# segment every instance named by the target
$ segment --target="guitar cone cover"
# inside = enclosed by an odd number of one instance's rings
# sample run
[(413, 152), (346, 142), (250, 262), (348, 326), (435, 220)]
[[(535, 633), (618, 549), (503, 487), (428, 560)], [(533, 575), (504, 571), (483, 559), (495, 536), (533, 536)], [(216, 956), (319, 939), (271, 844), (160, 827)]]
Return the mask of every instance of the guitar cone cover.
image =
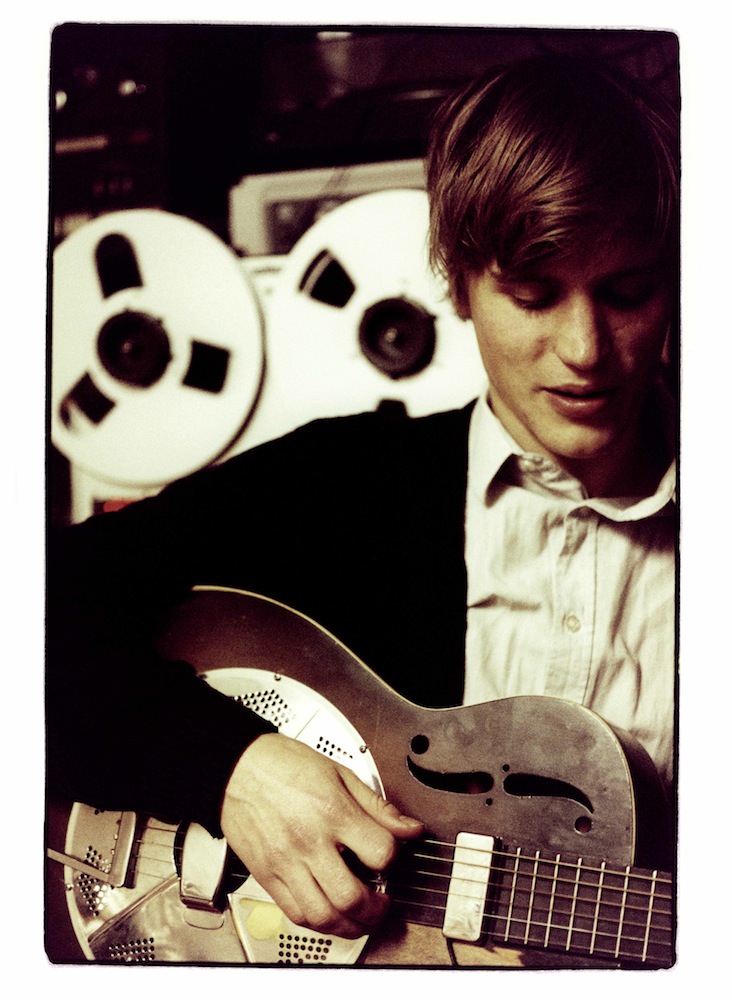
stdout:
[(257, 403), (264, 370), (263, 324), (256, 294), (233, 252), (211, 232), (190, 220), (154, 209), (110, 213), (80, 228), (58, 245), (53, 257), (51, 435), (55, 445), (75, 467), (106, 482), (135, 487), (157, 486), (181, 477), (219, 458), (241, 433)]
[(464, 404), (481, 392), (485, 378), (471, 323), (456, 317), (445, 285), (433, 275), (428, 262), (428, 200), (422, 190), (385, 190), (353, 198), (322, 216), (298, 241), (284, 261), (268, 307), (268, 404), (276, 404), (293, 425), (313, 417), (342, 415), (375, 408), (384, 399), (401, 401), (412, 417)]

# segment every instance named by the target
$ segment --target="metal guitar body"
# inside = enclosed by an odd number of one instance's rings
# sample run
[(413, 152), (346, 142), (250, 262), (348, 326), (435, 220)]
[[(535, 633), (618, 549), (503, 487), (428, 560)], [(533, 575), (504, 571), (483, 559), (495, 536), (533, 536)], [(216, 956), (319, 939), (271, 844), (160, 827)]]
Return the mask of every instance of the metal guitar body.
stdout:
[[(162, 629), (158, 645), (165, 657), (191, 662), (207, 682), (278, 726), (279, 730), (350, 768), (373, 790), (388, 797), (401, 812), (424, 820), (430, 841), (450, 846), (466, 836), (499, 838), (503, 844), (526, 844), (533, 850), (576, 857), (607, 859), (619, 865), (663, 864), (657, 860), (658, 841), (643, 834), (661, 821), (663, 805), (658, 780), (650, 760), (636, 743), (578, 705), (555, 698), (520, 697), (460, 708), (424, 709), (399, 697), (331, 635), (305, 617), (275, 602), (236, 591), (205, 589), (194, 592)], [(199, 828), (178, 827), (128, 813), (100, 812), (75, 803), (65, 819), (65, 839), (56, 859), (64, 862), (65, 907), (83, 956), (96, 961), (202, 963), (352, 964), (359, 959), (367, 938), (354, 942), (318, 934), (291, 924), (252, 878), (237, 874), (225, 847)], [(439, 926), (423, 907), (412, 907), (405, 919)]]

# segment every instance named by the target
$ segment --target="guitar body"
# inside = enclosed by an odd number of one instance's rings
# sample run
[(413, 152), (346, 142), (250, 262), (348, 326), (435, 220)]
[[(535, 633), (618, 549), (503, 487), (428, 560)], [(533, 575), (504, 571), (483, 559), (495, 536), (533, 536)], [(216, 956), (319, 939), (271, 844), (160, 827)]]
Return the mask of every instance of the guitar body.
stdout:
[[(189, 661), (211, 684), (275, 723), (284, 732), (347, 765), (404, 813), (424, 820), (434, 877), (443, 878), (436, 918), (434, 891), (403, 891), (405, 877), (399, 867), (386, 874), (386, 891), (400, 900), (384, 929), (370, 941), (340, 942), (292, 926), (252, 880), (228, 880), (225, 907), (181, 900), (181, 885), (189, 882), (183, 859), (199, 854), (191, 831), (125, 814), (101, 813), (77, 804), (48, 829), (61, 856), (86, 860), (86, 871), (65, 863), (62, 894), (55, 884), (56, 912), (66, 907), (77, 944), (86, 959), (134, 961), (299, 963), (314, 962), (439, 965), (450, 961), (439, 915), (448, 900), (451, 847), (465, 834), (497, 839), (503, 859), (490, 877), (499, 885), (513, 878), (510, 907), (499, 920), (487, 913), (479, 932), (492, 931), (494, 946), (456, 945), (454, 954), (467, 965), (584, 965), (583, 952), (593, 964), (618, 965), (618, 957), (583, 947), (569, 960), (571, 937), (578, 938), (580, 902), (598, 894), (592, 886), (561, 906), (542, 897), (519, 900), (516, 885), (536, 875), (538, 858), (597, 859), (597, 865), (667, 867), (656, 828), (665, 829), (665, 805), (655, 769), (643, 749), (586, 709), (560, 699), (527, 696), (450, 709), (423, 709), (398, 696), (336, 639), (307, 618), (274, 601), (232, 590), (198, 589), (161, 628), (158, 645), (165, 657)], [(129, 854), (121, 886), (95, 881), (94, 867), (107, 872)], [(669, 914), (663, 928), (672, 934)]]

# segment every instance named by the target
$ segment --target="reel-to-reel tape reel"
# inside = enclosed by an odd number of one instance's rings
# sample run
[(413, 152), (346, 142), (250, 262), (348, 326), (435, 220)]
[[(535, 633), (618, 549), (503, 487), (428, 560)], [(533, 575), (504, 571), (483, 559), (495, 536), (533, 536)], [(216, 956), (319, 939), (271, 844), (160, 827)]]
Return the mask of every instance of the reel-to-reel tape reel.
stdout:
[(443, 285), (430, 271), (427, 258), (428, 207), (426, 193), (418, 190), (381, 190), (345, 201), (314, 224), (287, 254), (258, 269), (256, 259), (241, 260), (213, 233), (191, 220), (154, 209), (105, 214), (69, 235), (57, 248), (53, 258), (51, 428), (53, 444), (67, 458), (71, 469), (71, 520), (81, 520), (110, 501), (123, 502), (156, 492), (173, 480), (284, 433), (312, 419), (374, 409), (386, 400), (397, 401), (410, 417), (462, 405), (480, 392), (485, 380), (470, 323), (456, 318)]

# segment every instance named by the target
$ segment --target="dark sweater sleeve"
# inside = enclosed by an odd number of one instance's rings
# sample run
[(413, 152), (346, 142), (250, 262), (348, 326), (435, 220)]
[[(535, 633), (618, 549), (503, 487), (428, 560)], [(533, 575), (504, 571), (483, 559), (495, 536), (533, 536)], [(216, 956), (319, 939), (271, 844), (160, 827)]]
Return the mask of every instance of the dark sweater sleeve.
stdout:
[(274, 446), (255, 456), (204, 472), (124, 509), (51, 534), (48, 543), (46, 697), (47, 772), (49, 794), (105, 808), (135, 809), (172, 821), (195, 820), (218, 836), (220, 808), (225, 785), (239, 756), (255, 737), (274, 728), (234, 701), (212, 689), (187, 663), (165, 661), (156, 651), (154, 639), (161, 617), (197, 584), (258, 585), (272, 525), (279, 522), (278, 506), (284, 502), (280, 470), (288, 467), (288, 446)]

